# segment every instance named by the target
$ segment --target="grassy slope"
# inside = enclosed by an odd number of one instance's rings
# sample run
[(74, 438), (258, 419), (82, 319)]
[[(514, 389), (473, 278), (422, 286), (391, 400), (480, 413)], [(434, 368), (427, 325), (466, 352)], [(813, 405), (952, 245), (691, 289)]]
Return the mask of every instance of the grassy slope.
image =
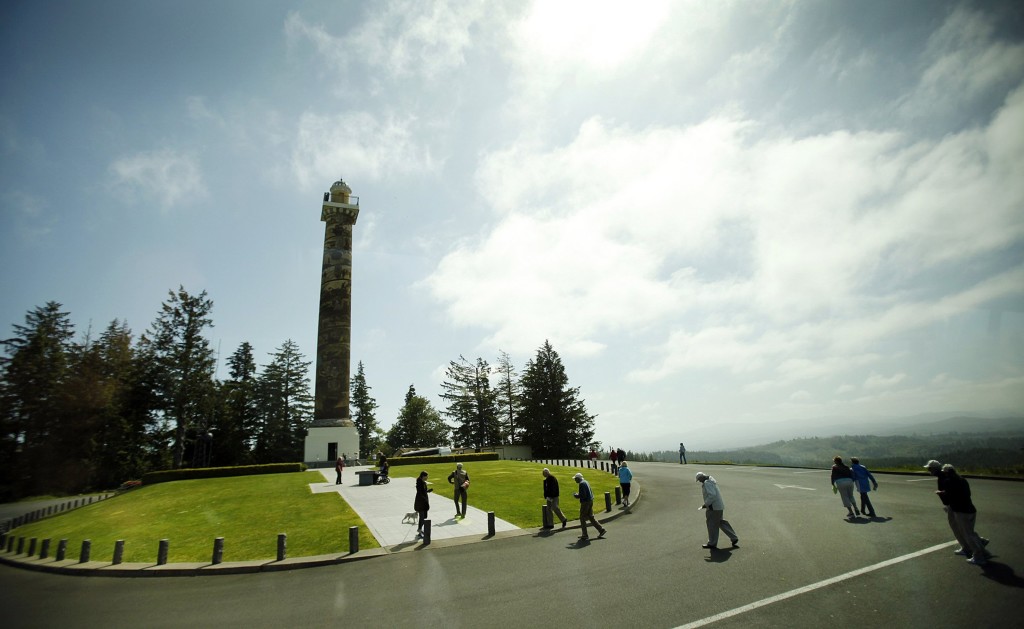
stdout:
[(93, 560), (110, 561), (116, 539), (125, 539), (124, 561), (155, 563), (160, 539), (169, 539), (169, 562), (211, 561), (214, 537), (225, 537), (224, 561), (276, 558), (278, 533), (288, 534), (288, 555), (293, 557), (343, 552), (348, 550), (348, 526), (360, 525), (360, 549), (379, 547), (360, 518), (334, 493), (312, 494), (308, 484), (324, 481), (320, 472), (300, 473), (179, 481), (139, 488), (121, 496), (17, 528), (15, 535), (51, 539), (51, 555), (55, 554), (57, 540), (68, 538), (68, 558), (77, 558), (83, 539), (91, 539)]
[[(312, 494), (309, 484), (324, 482), (320, 471), (170, 482), (136, 489), (123, 495), (17, 528), (12, 534), (28, 538), (51, 539), (50, 556), (55, 555), (58, 539), (68, 539), (67, 557), (77, 560), (83, 539), (91, 539), (93, 561), (111, 561), (115, 540), (125, 539), (124, 562), (156, 563), (159, 540), (170, 539), (168, 562), (210, 562), (214, 537), (225, 537), (224, 561), (275, 559), (278, 533), (288, 534), (288, 557), (295, 557), (345, 552), (348, 548), (348, 526), (360, 526), (360, 549), (379, 547), (362, 520), (336, 493)], [(543, 465), (516, 461), (467, 463), (471, 481), (468, 504), (524, 528), (541, 526)], [(562, 511), (571, 519), (578, 515), (578, 503), (572, 496), (576, 486), (571, 476), (580, 470), (594, 489), (598, 518), (603, 510), (603, 492), (613, 492), (618, 483), (614, 476), (593, 470), (556, 466), (547, 466), (560, 482)], [(391, 477), (414, 477), (422, 470), (427, 470), (434, 490), (430, 504), (434, 513), (453, 513), (453, 487), (445, 480), (454, 467), (453, 463), (422, 466), (392, 466)], [(414, 496), (407, 497), (410, 511)]]
[[(546, 466), (558, 480), (560, 488), (560, 505), (567, 518), (578, 517), (578, 501), (571, 497), (577, 486), (572, 477), (577, 472), (583, 473), (595, 494), (595, 509), (599, 518), (603, 508), (604, 492), (611, 492), (614, 502), (614, 489), (618, 484), (616, 477), (600, 471), (519, 461), (499, 461), (482, 463), (466, 463), (464, 469), (469, 473), (471, 482), (468, 494), (468, 504), (484, 511), (494, 511), (497, 517), (523, 528), (541, 526), (541, 508), (543, 504), (542, 469)], [(452, 463), (421, 466), (392, 465), (391, 477), (415, 477), (423, 470), (428, 471), (428, 482), (433, 483), (434, 492), (431, 496), (431, 511), (437, 510), (443, 515), (454, 514), (453, 496), (455, 488), (447, 482), (447, 477), (455, 468)], [(414, 497), (410, 496), (410, 510)]]

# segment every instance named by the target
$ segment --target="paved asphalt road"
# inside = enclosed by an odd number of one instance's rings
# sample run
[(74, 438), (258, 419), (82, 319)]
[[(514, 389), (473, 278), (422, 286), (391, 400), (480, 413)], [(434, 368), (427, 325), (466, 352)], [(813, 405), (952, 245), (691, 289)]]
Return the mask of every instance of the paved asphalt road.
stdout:
[(839, 498), (831, 493), (827, 471), (710, 467), (704, 470), (717, 478), (726, 502), (726, 515), (740, 536), (740, 549), (711, 552), (699, 548), (705, 537), (695, 465), (636, 464), (633, 469), (644, 499), (634, 512), (609, 523), (607, 538), (576, 545), (577, 530), (510, 538), (442, 548), (438, 547), (316, 569), (249, 575), (126, 579), (60, 576), (0, 566), (0, 613), (5, 627), (272, 627), (313, 626), (407, 627), (418, 626), (475, 627), (597, 626), (646, 627), (710, 626), (715, 628), (764, 627), (1021, 627), (1024, 604), (1024, 580), (1018, 572), (1024, 564), (1024, 483), (976, 480), (970, 481), (979, 514), (979, 530), (990, 539), (994, 560), (981, 569), (952, 554), (952, 538), (930, 480), (878, 474), (880, 492), (872, 493), (879, 519), (846, 522)]

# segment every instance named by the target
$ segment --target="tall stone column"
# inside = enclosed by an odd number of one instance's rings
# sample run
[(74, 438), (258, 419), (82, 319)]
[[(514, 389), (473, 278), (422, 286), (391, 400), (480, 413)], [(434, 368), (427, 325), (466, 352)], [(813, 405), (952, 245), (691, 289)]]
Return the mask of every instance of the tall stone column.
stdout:
[(351, 324), (352, 236), (359, 209), (359, 199), (351, 196), (351, 189), (340, 179), (332, 185), (330, 192), (324, 194), (321, 219), (326, 223), (322, 266), (314, 398), (314, 416), (305, 438), (304, 461), (308, 464), (333, 466), (335, 459), (345, 456), (351, 460), (359, 458), (360, 446), (358, 430), (350, 418), (349, 399)]
[(324, 241), (319, 314), (313, 427), (352, 426), (349, 410), (350, 386), (352, 243), (352, 234), (359, 212), (358, 197), (353, 198), (349, 186), (340, 179), (332, 185), (329, 195), (325, 194), (321, 218), (326, 224)]

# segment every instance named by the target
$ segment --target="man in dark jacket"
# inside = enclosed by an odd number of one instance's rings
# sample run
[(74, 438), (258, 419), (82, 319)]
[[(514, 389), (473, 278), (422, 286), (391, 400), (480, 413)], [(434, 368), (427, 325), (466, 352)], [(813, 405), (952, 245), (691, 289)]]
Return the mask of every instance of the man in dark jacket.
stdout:
[[(548, 468), (544, 468), (542, 472), (544, 477), (543, 486), (543, 495), (547, 504), (549, 516), (557, 515), (562, 523), (562, 528), (565, 528), (567, 524), (567, 519), (564, 515), (559, 506), (559, 485), (557, 480), (550, 472)], [(553, 518), (551, 524), (553, 529)]]
[(961, 547), (970, 555), (968, 562), (977, 565), (984, 565), (990, 556), (985, 547), (988, 541), (975, 532), (975, 526), (977, 511), (971, 499), (971, 491), (968, 481), (957, 473), (955, 467), (950, 464), (946, 464), (940, 469), (946, 480), (944, 494), (948, 502), (948, 507), (953, 514), (960, 533), (967, 544)]
[(942, 464), (936, 460), (929, 460), (925, 467), (931, 474), (937, 478), (937, 486), (936, 493), (942, 503), (947, 516), (948, 524), (960, 546), (954, 552), (955, 554), (969, 556), (971, 555), (970, 547), (963, 535), (956, 521), (954, 512), (949, 508), (949, 501), (946, 491), (948, 480), (947, 475), (942, 472)]

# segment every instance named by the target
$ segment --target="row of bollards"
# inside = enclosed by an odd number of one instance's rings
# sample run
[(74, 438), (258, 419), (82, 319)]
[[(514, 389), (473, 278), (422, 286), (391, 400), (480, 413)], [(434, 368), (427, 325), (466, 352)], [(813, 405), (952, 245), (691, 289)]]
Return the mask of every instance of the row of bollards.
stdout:
[(35, 521), (91, 504), (109, 498), (115, 494), (102, 494), (98, 495), (85, 497), (62, 503), (41, 508), (7, 520), (0, 524), (0, 532), (4, 532)]
[[(26, 550), (26, 538), (0, 533), (0, 549), (18, 555), (25, 554), (29, 557), (35, 557), (38, 549), (38, 559), (48, 559), (52, 539), (39, 540), (34, 537), (27, 539), (28, 545)], [(214, 541), (211, 564), (217, 565), (223, 562), (225, 537), (216, 537)], [(170, 540), (161, 538), (158, 545), (157, 565), (164, 565), (168, 563)], [(359, 526), (350, 526), (349, 531), (349, 554), (359, 553)], [(287, 535), (283, 533), (277, 537), (277, 561), (284, 561), (287, 557)], [(125, 540), (116, 540), (111, 564), (118, 565), (123, 562)], [(91, 539), (82, 541), (78, 563), (88, 563), (91, 559)], [(54, 561), (62, 561), (66, 559), (68, 539), (60, 539), (58, 545)], [(493, 535), (494, 526), (493, 511), (489, 515), (489, 529)], [(429, 532), (427, 539), (429, 543)]]
[(535, 459), (531, 462), (549, 465), (556, 465), (566, 467), (577, 467), (587, 469), (593, 469), (614, 474), (611, 465), (608, 461), (596, 461), (577, 459), (547, 459), (539, 460)]

